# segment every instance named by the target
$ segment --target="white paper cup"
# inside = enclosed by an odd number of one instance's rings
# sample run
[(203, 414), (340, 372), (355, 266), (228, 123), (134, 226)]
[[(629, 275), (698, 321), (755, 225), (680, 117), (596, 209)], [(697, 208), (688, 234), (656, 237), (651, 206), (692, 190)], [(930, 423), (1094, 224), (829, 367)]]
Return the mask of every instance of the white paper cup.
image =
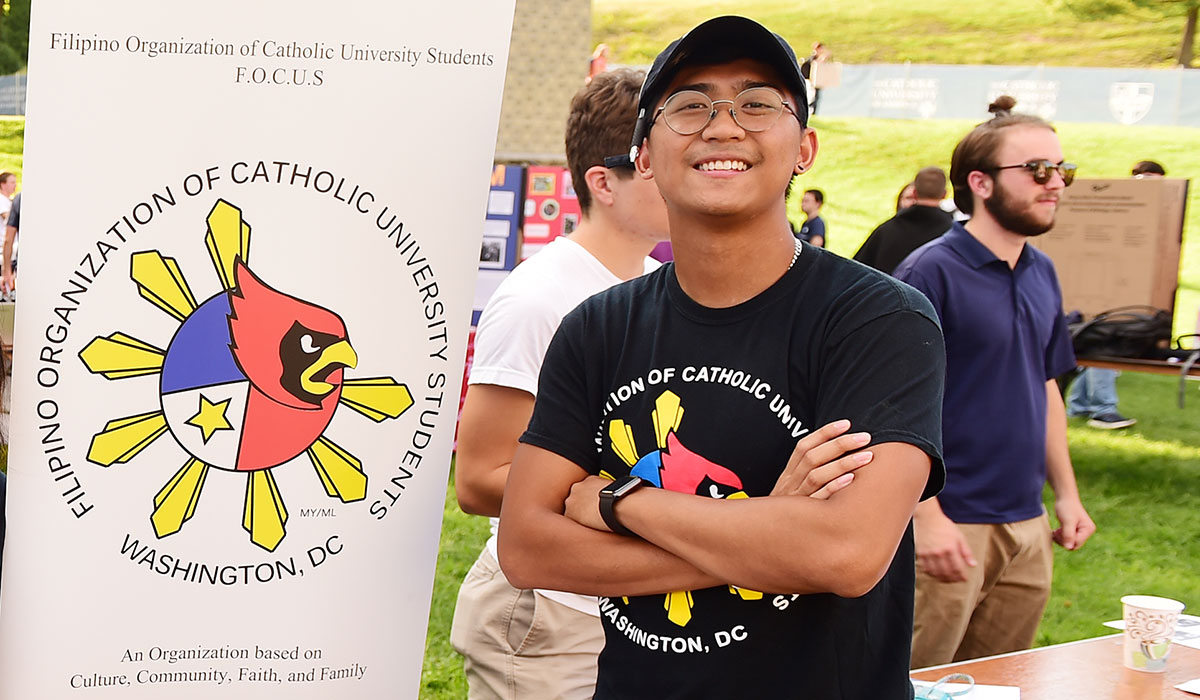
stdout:
[(1123, 661), (1125, 666), (1138, 671), (1161, 672), (1165, 669), (1177, 620), (1185, 605), (1177, 600), (1145, 595), (1129, 595), (1120, 599), (1123, 605), (1123, 619), (1125, 624)]

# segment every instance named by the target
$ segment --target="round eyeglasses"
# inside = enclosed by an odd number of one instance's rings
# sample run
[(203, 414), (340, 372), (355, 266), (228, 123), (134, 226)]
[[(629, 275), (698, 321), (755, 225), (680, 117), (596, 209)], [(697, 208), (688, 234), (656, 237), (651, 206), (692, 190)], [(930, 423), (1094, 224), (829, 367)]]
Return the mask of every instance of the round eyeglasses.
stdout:
[(1078, 165), (1071, 163), (1060, 163), (1056, 164), (1048, 160), (1036, 160), (1020, 164), (1001, 166), (995, 166), (989, 169), (995, 171), (1021, 168), (1031, 173), (1035, 184), (1043, 185), (1049, 182), (1053, 172), (1057, 171), (1063, 179), (1064, 187), (1071, 185), (1077, 170)]
[(717, 104), (728, 103), (731, 117), (744, 131), (755, 132), (765, 131), (774, 125), (785, 108), (795, 115), (791, 105), (774, 90), (767, 87), (754, 87), (743, 91), (731, 100), (713, 100), (704, 93), (696, 90), (683, 90), (670, 96), (658, 110), (650, 123), (651, 127), (660, 115), (671, 130), (681, 135), (690, 135), (700, 132), (717, 116)]

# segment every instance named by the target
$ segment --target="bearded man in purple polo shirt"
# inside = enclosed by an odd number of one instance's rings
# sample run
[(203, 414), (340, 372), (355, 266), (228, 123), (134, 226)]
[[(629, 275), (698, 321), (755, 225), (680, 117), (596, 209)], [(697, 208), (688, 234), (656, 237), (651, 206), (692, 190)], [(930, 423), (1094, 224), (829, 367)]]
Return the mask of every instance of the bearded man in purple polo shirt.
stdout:
[[(917, 575), (912, 664), (915, 668), (1029, 648), (1049, 595), (1052, 569), (1052, 540), (1071, 551), (1080, 547), (1096, 529), (1080, 500), (1067, 446), (1065, 411), (1055, 378), (1074, 366), (1074, 355), (1062, 312), (1061, 292), (1052, 261), (1026, 241), (1052, 228), (1059, 195), (1074, 177), (1075, 165), (1065, 163), (1054, 128), (1037, 117), (1011, 113), (976, 126), (954, 149), (950, 174), (956, 206), (973, 218), (913, 252), (895, 271), (897, 277), (926, 293), (941, 320), (946, 341), (947, 377), (942, 419), (947, 484), (939, 496), (919, 504), (914, 516)], [(1059, 528), (1052, 532), (1042, 501), (1043, 485), (1050, 482)]]

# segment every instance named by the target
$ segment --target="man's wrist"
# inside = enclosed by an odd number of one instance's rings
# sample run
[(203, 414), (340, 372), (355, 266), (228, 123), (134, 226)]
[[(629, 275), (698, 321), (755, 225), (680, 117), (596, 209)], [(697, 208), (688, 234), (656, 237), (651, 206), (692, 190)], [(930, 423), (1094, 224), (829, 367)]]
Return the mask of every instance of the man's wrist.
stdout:
[(614, 533), (627, 536), (636, 537), (635, 533), (621, 524), (615, 512), (616, 505), (619, 500), (641, 487), (645, 482), (641, 478), (631, 475), (616, 479), (612, 483), (605, 486), (599, 493), (599, 508), (601, 516), (607, 527)]

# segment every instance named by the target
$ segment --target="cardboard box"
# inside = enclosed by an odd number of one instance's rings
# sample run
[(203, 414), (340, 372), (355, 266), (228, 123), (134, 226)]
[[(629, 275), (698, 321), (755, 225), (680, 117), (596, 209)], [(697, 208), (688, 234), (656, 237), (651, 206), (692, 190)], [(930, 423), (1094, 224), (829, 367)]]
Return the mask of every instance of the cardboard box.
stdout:
[(1063, 191), (1053, 230), (1032, 240), (1034, 245), (1049, 255), (1055, 263), (1063, 291), (1065, 311), (1080, 310), (1088, 318), (1107, 310), (1128, 305), (1148, 305), (1173, 313), (1177, 286), (1188, 180), (1162, 178), (1080, 179)]

